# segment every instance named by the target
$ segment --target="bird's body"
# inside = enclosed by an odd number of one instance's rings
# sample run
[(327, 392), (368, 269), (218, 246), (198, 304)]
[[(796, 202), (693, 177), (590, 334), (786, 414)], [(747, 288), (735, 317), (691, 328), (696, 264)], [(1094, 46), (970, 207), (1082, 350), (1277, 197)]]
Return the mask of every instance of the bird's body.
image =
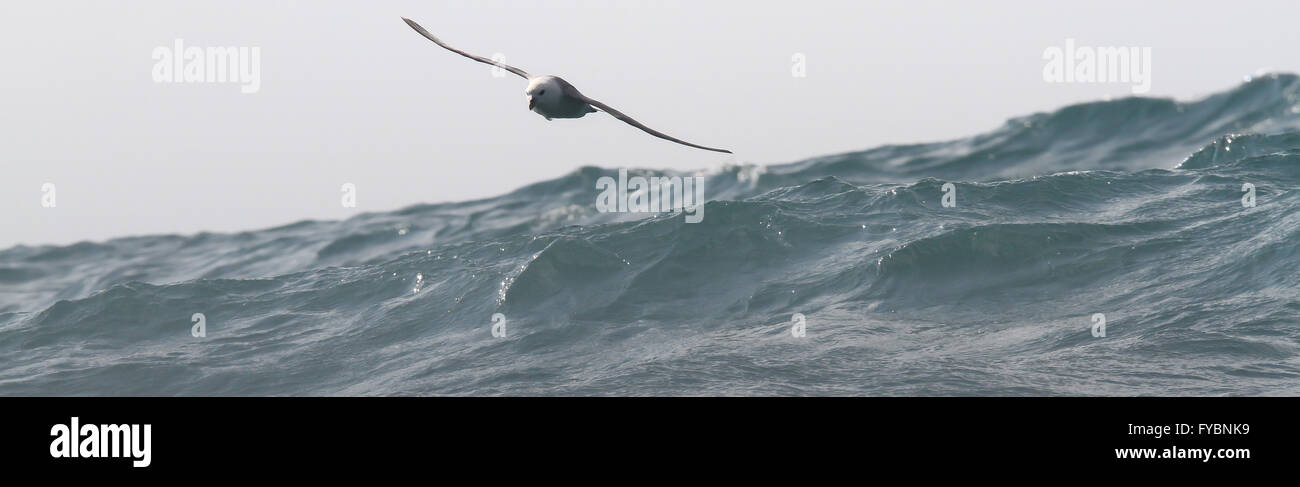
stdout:
[(728, 150), (708, 147), (687, 142), (656, 131), (603, 103), (583, 95), (576, 87), (561, 78), (554, 76), (533, 76), (521, 69), (451, 47), (410, 19), (402, 18), (408, 25), (426, 38), (448, 50), (476, 61), (498, 67), (528, 80), (529, 84), (525, 91), (529, 100), (528, 109), (550, 120), (581, 118), (590, 113), (603, 111), (656, 137), (692, 147), (717, 152), (732, 153)]
[(530, 97), (530, 110), (550, 120), (555, 118), (568, 119), (581, 118), (589, 113), (598, 111), (585, 101), (569, 96), (564, 95), (566, 89), (572, 89), (572, 85), (561, 78), (553, 76), (541, 76), (531, 79), (528, 87), (524, 93)]

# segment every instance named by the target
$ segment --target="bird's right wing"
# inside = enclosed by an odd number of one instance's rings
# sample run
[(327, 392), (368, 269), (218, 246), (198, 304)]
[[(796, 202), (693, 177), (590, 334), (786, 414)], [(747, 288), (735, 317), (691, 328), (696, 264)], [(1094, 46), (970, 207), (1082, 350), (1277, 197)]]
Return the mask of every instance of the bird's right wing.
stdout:
[(513, 73), (526, 79), (532, 79), (528, 73), (521, 69), (468, 53), (452, 47), (439, 39), (430, 33), (417, 23), (403, 16), (403, 20), (412, 28), (420, 34), (440, 46), (455, 53), (479, 62), (495, 66)]
[(584, 102), (609, 114), (615, 118), (635, 127), (653, 136), (687, 146), (700, 149), (729, 154), (733, 152), (728, 150), (703, 146), (685, 141), (665, 134), (650, 128), (621, 112), (601, 102), (586, 96), (580, 92), (572, 85), (566, 82), (563, 85), (566, 95)]

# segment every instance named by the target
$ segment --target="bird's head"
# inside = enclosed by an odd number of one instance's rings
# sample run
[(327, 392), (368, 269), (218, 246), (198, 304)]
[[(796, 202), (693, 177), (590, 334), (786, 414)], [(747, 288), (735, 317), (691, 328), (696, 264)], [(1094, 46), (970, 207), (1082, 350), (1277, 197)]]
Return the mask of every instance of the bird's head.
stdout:
[(529, 100), (528, 110), (533, 110), (537, 105), (550, 106), (555, 106), (555, 101), (560, 98), (563, 92), (563, 87), (552, 77), (547, 76), (532, 79), (525, 93)]

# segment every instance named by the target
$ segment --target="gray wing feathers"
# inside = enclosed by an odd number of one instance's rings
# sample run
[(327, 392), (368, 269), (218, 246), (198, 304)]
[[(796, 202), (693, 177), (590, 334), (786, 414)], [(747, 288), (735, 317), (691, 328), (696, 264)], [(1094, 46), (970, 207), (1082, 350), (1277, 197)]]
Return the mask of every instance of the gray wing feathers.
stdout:
[(578, 99), (595, 107), (626, 123), (627, 123), (653, 136), (691, 147), (705, 150), (730, 154), (732, 152), (728, 150), (708, 147), (687, 142), (662, 133), (650, 128), (621, 112), (603, 103), (588, 97), (584, 95), (569, 83), (565, 82), (564, 87), (566, 95)]
[(446, 49), (463, 56), (479, 62), (499, 67), (526, 79), (532, 79), (528, 73), (521, 69), (468, 53), (452, 47), (439, 39), (430, 33), (417, 23), (407, 18), (401, 18), (412, 28), (420, 34), (438, 45)]

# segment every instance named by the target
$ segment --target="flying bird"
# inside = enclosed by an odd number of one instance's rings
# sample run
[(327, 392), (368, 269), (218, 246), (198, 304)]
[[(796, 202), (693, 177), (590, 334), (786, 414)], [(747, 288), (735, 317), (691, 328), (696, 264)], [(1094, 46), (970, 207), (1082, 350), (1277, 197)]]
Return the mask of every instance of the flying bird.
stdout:
[(583, 95), (576, 87), (561, 78), (554, 76), (533, 76), (521, 69), (457, 49), (443, 42), (414, 21), (404, 17), (404, 21), (418, 33), (440, 46), (457, 54), (479, 62), (492, 65), (524, 78), (529, 81), (525, 94), (529, 97), (528, 108), (549, 120), (556, 118), (580, 118), (599, 109), (653, 136), (695, 148), (722, 153), (731, 153), (731, 151), (699, 145), (684, 141), (652, 129), (619, 111), (601, 102)]

